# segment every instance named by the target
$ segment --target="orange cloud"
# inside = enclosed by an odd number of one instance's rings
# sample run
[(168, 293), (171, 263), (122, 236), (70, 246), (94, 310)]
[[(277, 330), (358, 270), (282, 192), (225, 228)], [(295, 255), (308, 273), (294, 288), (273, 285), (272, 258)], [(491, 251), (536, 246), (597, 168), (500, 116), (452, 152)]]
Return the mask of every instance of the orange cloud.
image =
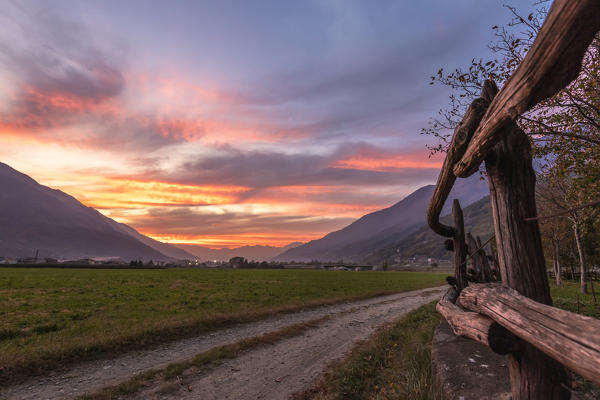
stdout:
[(205, 246), (211, 248), (225, 248), (238, 247), (246, 245), (254, 245), (259, 244), (280, 247), (296, 241), (305, 242), (322, 237), (322, 233), (308, 234), (267, 234), (255, 233), (232, 235), (221, 235), (217, 236), (211, 235), (162, 235), (158, 233), (148, 232), (140, 232), (155, 239), (164, 242), (176, 244), (189, 244)]
[(118, 179), (106, 179), (107, 188), (100, 192), (94, 193), (91, 199), (86, 203), (96, 208), (140, 208), (151, 206), (194, 205), (227, 204), (235, 202), (240, 194), (249, 188), (230, 186), (193, 185), (186, 185), (162, 182)]
[[(170, 77), (154, 75), (137, 71), (134, 73), (127, 73), (127, 79), (128, 85), (133, 87), (137, 90), (144, 92), (145, 94), (158, 93), (161, 98), (177, 102), (182, 100), (187, 101), (191, 99), (200, 102), (213, 102), (223, 104), (230, 104), (238, 102), (237, 97), (218, 89), (218, 85), (209, 83), (202, 85), (194, 84), (184, 80)], [(174, 71), (169, 76), (177, 76), (178, 72)]]
[[(234, 142), (265, 142), (306, 137), (302, 132), (289, 132), (265, 121), (264, 115), (240, 105), (240, 100), (234, 95), (223, 92), (210, 85), (204, 87), (179, 80), (153, 76), (131, 74), (128, 75), (126, 91), (114, 96), (87, 96), (66, 90), (40, 88), (30, 85), (15, 88), (15, 97), (6, 103), (12, 105), (5, 108), (0, 115), (0, 134), (9, 132), (57, 141), (70, 141), (89, 148), (106, 147), (107, 141), (117, 133), (125, 137), (158, 135), (175, 141), (192, 142), (202, 140), (210, 144), (222, 144)], [(67, 135), (61, 129), (67, 126), (79, 126), (79, 134)], [(157, 146), (168, 144), (169, 140), (155, 141), (146, 141)]]
[[(238, 94), (221, 90), (216, 84), (208, 83), (198, 85), (181, 79), (138, 73), (130, 73), (127, 79), (129, 92), (136, 93), (136, 103), (140, 99), (151, 112), (160, 108), (160, 116), (156, 118), (158, 129), (163, 136), (189, 141), (201, 139), (221, 143), (236, 141), (277, 141), (290, 138), (301, 139), (309, 136), (305, 132), (286, 129), (265, 122), (265, 116), (254, 109), (244, 106), (244, 99)], [(171, 76), (178, 76), (177, 71)]]
[(194, 185), (185, 185), (165, 182), (136, 180), (113, 178), (89, 177), (87, 181), (69, 186), (69, 193), (73, 195), (86, 205), (99, 209), (113, 210), (118, 209), (143, 209), (147, 207), (173, 206), (184, 205), (207, 205), (230, 204), (236, 201), (241, 193), (245, 192), (249, 188), (232, 186)]
[(160, 134), (166, 137), (170, 137), (176, 139), (182, 139), (188, 141), (192, 141), (196, 140), (204, 135), (206, 131), (205, 124), (200, 121), (194, 120), (176, 119), (167, 119), (159, 118), (156, 123), (156, 127)]
[(380, 158), (358, 157), (353, 159), (341, 160), (336, 162), (331, 166), (339, 168), (345, 168), (378, 171), (382, 171), (382, 172), (405, 168), (441, 168), (442, 163), (438, 161), (416, 161), (399, 159), (394, 157), (390, 158)]
[(335, 161), (332, 165), (333, 167), (375, 171), (385, 172), (400, 169), (440, 169), (443, 163), (443, 158), (438, 155), (431, 157), (427, 157), (424, 150), (420, 150), (408, 153), (404, 152), (396, 154), (379, 150), (375, 152), (371, 147), (356, 153), (346, 158)]
[(202, 119), (188, 118), (173, 116), (162, 116), (157, 118), (154, 124), (157, 131), (164, 137), (191, 142), (202, 139), (206, 141), (220, 143), (228, 143), (234, 141), (269, 141), (277, 136), (263, 131), (261, 127), (243, 123), (237, 123), (216, 119)]
[(52, 129), (72, 121), (75, 116), (90, 112), (100, 115), (115, 114), (119, 113), (119, 106), (114, 100), (104, 99), (100, 100), (87, 97), (78, 96), (68, 92), (54, 91), (45, 91), (28, 86), (23, 88), (18, 98), (13, 101), (14, 107), (9, 111), (4, 112), (0, 120), (0, 130), (26, 132), (42, 128), (47, 129)]
[(334, 216), (337, 218), (357, 218), (367, 213), (389, 206), (389, 204), (374, 203), (366, 204), (350, 203), (347, 199), (344, 203), (344, 194), (345, 190), (341, 189), (338, 191), (332, 190), (322, 193), (332, 195), (329, 197), (338, 197), (337, 201), (328, 201), (325, 199), (313, 198), (307, 193), (295, 192), (296, 186), (285, 187), (281, 193), (278, 188), (274, 188), (267, 193), (259, 196), (252, 197), (247, 203), (257, 204), (264, 208), (271, 206), (275, 207), (285, 207), (287, 214), (294, 215), (319, 216), (325, 217), (330, 216)]

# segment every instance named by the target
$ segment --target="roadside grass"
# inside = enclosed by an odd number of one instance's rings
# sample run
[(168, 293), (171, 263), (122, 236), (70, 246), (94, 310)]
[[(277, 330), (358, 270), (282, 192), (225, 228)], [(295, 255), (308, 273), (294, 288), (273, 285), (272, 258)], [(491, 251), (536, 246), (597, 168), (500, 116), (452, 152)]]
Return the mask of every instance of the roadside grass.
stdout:
[(384, 328), (363, 344), (354, 349), (346, 359), (332, 367), (316, 385), (308, 390), (294, 395), (294, 400), (347, 400), (380, 399), (441, 399), (441, 392), (435, 385), (431, 369), (431, 343), (435, 326), (440, 322), (440, 316), (435, 310), (435, 301), (408, 314), (388, 327)]
[(283, 339), (299, 335), (307, 330), (315, 327), (330, 318), (326, 316), (317, 319), (292, 325), (260, 336), (244, 339), (234, 343), (213, 348), (199, 354), (188, 360), (169, 364), (166, 368), (149, 370), (137, 375), (130, 379), (117, 385), (104, 388), (95, 393), (87, 394), (77, 397), (76, 400), (111, 400), (117, 397), (132, 394), (151, 383), (164, 382), (158, 391), (169, 391), (178, 389), (186, 386), (186, 377), (208, 367), (213, 367), (224, 360), (236, 358), (243, 352), (262, 345), (273, 344)]
[[(346, 359), (332, 367), (315, 386), (304, 392), (295, 395), (294, 400), (306, 400), (411, 399), (442, 399), (442, 393), (431, 374), (431, 341), (435, 327), (439, 322), (440, 316), (435, 310), (435, 301), (410, 313), (392, 325), (382, 330), (364, 344), (356, 348)], [(551, 290), (554, 306), (577, 313), (577, 297), (579, 297), (579, 313), (600, 319), (600, 304), (596, 306), (588, 283), (589, 294), (583, 295), (579, 293), (579, 282), (565, 280), (563, 288), (551, 283)], [(600, 398), (600, 388), (575, 375), (573, 388), (583, 398)], [(596, 293), (600, 301), (600, 290)]]
[[(577, 313), (600, 319), (600, 286), (598, 281), (593, 283), (597, 298), (598, 304), (595, 304), (589, 280), (588, 282), (588, 294), (580, 294), (580, 285), (579, 281), (567, 280), (563, 280), (563, 287), (557, 287), (555, 283), (551, 281), (551, 293), (553, 300), (553, 306), (566, 310)], [(573, 388), (581, 399), (600, 399), (600, 386), (596, 385), (573, 373), (572, 390)]]
[[(592, 294), (590, 283), (588, 282), (588, 294), (581, 294), (578, 281), (563, 280), (563, 287), (557, 287), (553, 281), (551, 284), (551, 293), (553, 300), (553, 305), (556, 307), (596, 318), (600, 318), (600, 286), (599, 282), (594, 282), (594, 287), (596, 294), (598, 304), (594, 304), (594, 298)], [(578, 309), (578, 302), (579, 304), (579, 312)]]
[(5, 385), (76, 361), (105, 357), (130, 350), (143, 348), (242, 322), (247, 322), (278, 313), (295, 311), (304, 308), (385, 294), (419, 289), (443, 284), (444, 274), (405, 272), (359, 272), (304, 270), (216, 270), (194, 269), (122, 270), (1, 268), (0, 273), (0, 382)]

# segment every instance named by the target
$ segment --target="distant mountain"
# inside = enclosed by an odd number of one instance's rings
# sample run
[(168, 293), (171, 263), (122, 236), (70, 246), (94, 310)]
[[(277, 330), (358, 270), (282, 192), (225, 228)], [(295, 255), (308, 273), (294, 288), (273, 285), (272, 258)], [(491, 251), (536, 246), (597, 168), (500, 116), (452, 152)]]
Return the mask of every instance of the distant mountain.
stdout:
[(0, 256), (9, 257), (33, 257), (38, 249), (40, 257), (49, 257), (66, 259), (89, 258), (119, 258), (125, 260), (138, 259), (169, 260), (173, 258), (192, 258), (190, 255), (170, 245), (158, 242), (140, 234), (132, 228), (108, 218), (91, 207), (87, 207), (68, 194), (39, 184), (30, 177), (15, 170), (6, 164), (0, 163), (0, 240)]
[[(415, 231), (403, 239), (397, 240), (382, 247), (365, 257), (365, 262), (372, 264), (381, 264), (385, 259), (391, 264), (396, 263), (396, 259), (406, 259), (412, 257), (430, 257), (438, 259), (450, 259), (453, 253), (445, 250), (444, 245), (445, 238), (435, 233), (425, 224)], [(465, 232), (471, 232), (475, 237), (479, 236), (484, 242), (493, 235), (494, 228), (493, 224), (490, 197), (488, 196), (462, 209), (465, 226)], [(452, 225), (451, 220), (451, 215), (446, 215), (439, 219), (446, 225)]]
[(135, 238), (144, 244), (163, 254), (168, 257), (178, 260), (194, 260), (196, 257), (192, 254), (174, 245), (158, 241), (142, 234), (138, 232), (133, 228), (125, 224), (117, 222), (109, 218), (109, 222), (117, 229)]
[[(320, 239), (311, 241), (301, 246), (289, 250), (277, 256), (274, 260), (285, 261), (334, 261), (343, 260), (347, 262), (362, 262), (378, 250), (397, 242), (422, 226), (426, 221), (426, 210), (434, 190), (434, 185), (427, 185), (415, 191), (391, 207), (368, 214), (342, 229), (328, 234)], [(479, 175), (475, 174), (469, 178), (457, 180), (447, 202), (442, 211), (442, 216), (451, 210), (452, 199), (458, 198), (464, 207), (488, 195), (489, 191), (487, 181), (480, 179)]]
[(215, 260), (226, 261), (236, 256), (243, 257), (249, 260), (260, 261), (269, 261), (280, 254), (303, 243), (298, 242), (294, 242), (282, 247), (254, 245), (256, 246), (245, 246), (234, 248), (213, 249), (198, 245), (179, 244), (178, 247), (192, 254), (201, 260)]

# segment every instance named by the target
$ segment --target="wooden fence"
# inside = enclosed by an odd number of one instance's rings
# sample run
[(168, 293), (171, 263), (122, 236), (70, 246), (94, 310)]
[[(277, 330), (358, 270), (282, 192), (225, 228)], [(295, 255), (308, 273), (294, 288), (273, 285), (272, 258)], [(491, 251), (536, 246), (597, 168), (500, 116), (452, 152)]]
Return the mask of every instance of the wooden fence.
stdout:
[[(584, 53), (600, 29), (600, 0), (555, 0), (528, 54), (501, 90), (491, 81), (485, 82), (480, 98), (473, 101), (455, 130), (427, 212), (428, 225), (437, 233), (449, 238), (446, 247), (454, 251), (454, 278), (450, 280), (452, 287), (436, 307), (456, 333), (473, 339), (508, 357), (513, 399), (570, 399), (569, 375), (565, 367), (600, 385), (600, 320), (579, 315), (552, 307), (535, 204), (535, 173), (532, 167), (531, 144), (515, 122), (519, 115), (564, 88), (578, 75)], [(476, 172), (484, 161), (489, 184), (498, 257), (492, 264), (475, 239), (465, 234), (460, 205), (455, 199), (453, 206), (453, 227), (440, 224), (439, 216), (457, 177), (467, 177)], [(467, 270), (467, 256), (473, 268)]]

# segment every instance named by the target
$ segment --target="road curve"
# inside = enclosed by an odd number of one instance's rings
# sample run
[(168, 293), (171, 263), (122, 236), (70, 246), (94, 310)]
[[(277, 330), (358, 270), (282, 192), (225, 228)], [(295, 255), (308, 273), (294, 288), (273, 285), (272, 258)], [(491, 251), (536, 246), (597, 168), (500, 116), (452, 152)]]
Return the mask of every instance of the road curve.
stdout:
[(440, 297), (445, 287), (435, 287), (306, 310), (239, 325), (192, 338), (169, 343), (153, 349), (131, 352), (114, 359), (93, 361), (78, 364), (67, 370), (53, 372), (46, 376), (33, 378), (21, 384), (0, 389), (0, 399), (69, 399), (85, 393), (91, 393), (109, 385), (115, 385), (149, 369), (165, 368), (170, 363), (186, 360), (209, 349), (281, 329), (291, 325), (329, 316), (328, 320), (300, 335), (283, 340), (273, 345), (260, 347), (250, 350), (233, 360), (229, 360), (210, 371), (192, 377), (188, 385), (162, 394), (158, 385), (151, 385), (130, 398), (185, 399), (286, 399), (291, 394), (307, 387), (319, 376), (328, 364), (344, 355), (358, 342), (367, 338), (379, 327), (427, 303)]

